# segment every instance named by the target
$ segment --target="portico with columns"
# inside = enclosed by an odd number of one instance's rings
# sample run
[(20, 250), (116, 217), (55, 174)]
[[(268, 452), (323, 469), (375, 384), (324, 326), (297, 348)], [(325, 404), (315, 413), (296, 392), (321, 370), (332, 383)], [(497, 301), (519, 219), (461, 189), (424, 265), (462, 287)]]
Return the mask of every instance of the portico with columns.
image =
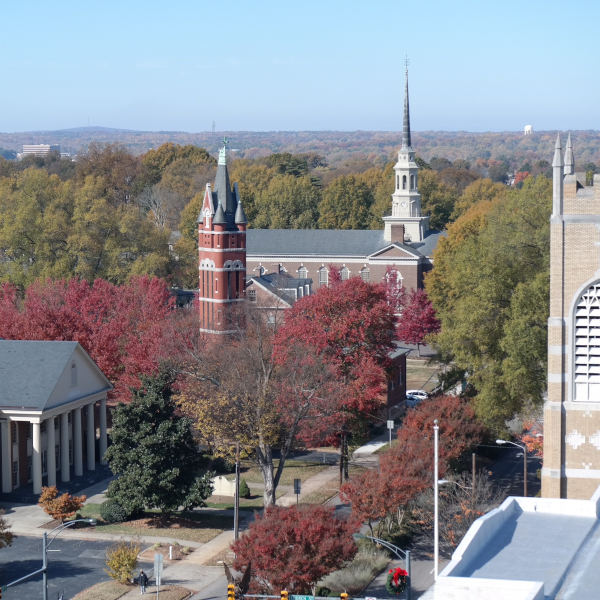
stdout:
[(96, 469), (97, 462), (105, 464), (103, 457), (107, 448), (107, 394), (112, 386), (100, 369), (77, 342), (16, 341), (0, 340), (0, 458), (2, 493), (7, 494), (32, 484), (33, 494), (40, 494), (43, 486), (61, 485)]

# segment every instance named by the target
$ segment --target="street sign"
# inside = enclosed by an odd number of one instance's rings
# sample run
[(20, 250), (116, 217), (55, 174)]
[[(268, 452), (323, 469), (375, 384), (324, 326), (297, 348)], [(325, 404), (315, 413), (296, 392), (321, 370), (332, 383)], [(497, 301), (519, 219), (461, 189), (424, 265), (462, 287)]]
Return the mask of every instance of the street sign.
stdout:
[(387, 428), (391, 430), (394, 428), (394, 421), (392, 420), (388, 420), (387, 423)]
[[(294, 479), (294, 492), (297, 496), (298, 495), (301, 493), (301, 479)], [(305, 598), (307, 597), (301, 596), (297, 597), (300, 598)]]
[(163, 566), (163, 555), (159, 553), (154, 553), (154, 574), (157, 587), (160, 586), (161, 582)]
[(289, 598), (291, 600), (314, 600), (315, 597), (310, 595), (290, 595)]

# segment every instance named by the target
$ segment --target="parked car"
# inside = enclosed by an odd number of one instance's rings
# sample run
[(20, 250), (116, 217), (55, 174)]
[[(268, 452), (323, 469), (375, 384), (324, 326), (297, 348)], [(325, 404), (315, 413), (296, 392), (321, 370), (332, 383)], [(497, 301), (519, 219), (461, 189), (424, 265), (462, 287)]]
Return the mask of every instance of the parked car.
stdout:
[(421, 402), (424, 398), (414, 395), (406, 393), (406, 407), (414, 407)]
[(426, 391), (422, 390), (407, 390), (406, 395), (416, 396), (422, 399), (425, 399), (429, 397), (429, 395)]

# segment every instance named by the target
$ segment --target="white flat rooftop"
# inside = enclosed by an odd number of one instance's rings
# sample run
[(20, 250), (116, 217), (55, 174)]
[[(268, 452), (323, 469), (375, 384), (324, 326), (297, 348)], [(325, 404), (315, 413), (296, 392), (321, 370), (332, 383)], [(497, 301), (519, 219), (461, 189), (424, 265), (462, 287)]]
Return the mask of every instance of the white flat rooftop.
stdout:
[(423, 600), (449, 600), (454, 598), (513, 600), (600, 600), (600, 488), (590, 501), (531, 498), (509, 498), (498, 508), (475, 522), (453, 555), (452, 560), (440, 575), (435, 585), (423, 596)]

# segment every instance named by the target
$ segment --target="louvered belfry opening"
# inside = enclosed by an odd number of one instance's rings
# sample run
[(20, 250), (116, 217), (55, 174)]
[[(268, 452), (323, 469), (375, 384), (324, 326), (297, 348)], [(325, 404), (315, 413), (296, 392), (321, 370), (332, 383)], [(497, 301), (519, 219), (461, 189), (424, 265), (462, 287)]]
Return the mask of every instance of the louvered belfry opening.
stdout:
[(600, 402), (600, 281), (589, 287), (587, 291), (583, 294), (576, 308), (575, 322), (575, 351), (574, 400), (582, 401)]

